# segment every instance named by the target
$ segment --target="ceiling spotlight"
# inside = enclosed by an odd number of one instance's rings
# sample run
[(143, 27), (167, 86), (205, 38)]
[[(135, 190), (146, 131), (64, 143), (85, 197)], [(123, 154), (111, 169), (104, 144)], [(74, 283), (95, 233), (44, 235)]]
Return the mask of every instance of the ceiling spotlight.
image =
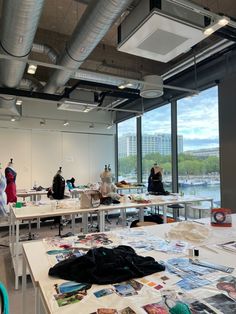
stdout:
[(107, 129), (111, 129), (113, 126), (113, 124), (111, 123), (107, 125)]
[(91, 123), (89, 126), (89, 128), (94, 128), (94, 123)]
[(29, 64), (28, 68), (27, 73), (31, 74), (35, 74), (35, 73), (37, 69), (37, 65), (33, 64)]
[(227, 16), (222, 16), (222, 18), (218, 20), (218, 25), (223, 26), (221, 27), (228, 25), (230, 21), (230, 18), (226, 17)]
[(123, 89), (128, 87), (132, 87), (133, 85), (133, 83), (129, 82), (124, 82), (118, 85), (118, 87), (119, 89)]
[(62, 124), (65, 126), (69, 126), (69, 122), (67, 121), (66, 121)]
[(16, 120), (16, 118), (12, 116), (10, 120), (11, 122), (15, 122)]
[(44, 126), (46, 123), (46, 121), (44, 119), (40, 121), (40, 126)]
[(86, 107), (84, 107), (83, 112), (87, 113), (88, 112), (92, 109), (90, 107), (89, 109), (86, 105)]
[(231, 20), (227, 17), (225, 16), (221, 16), (223, 17), (219, 19), (210, 24), (210, 25), (203, 30), (204, 35), (208, 36), (215, 32), (219, 29), (227, 25), (230, 21)]
[(21, 106), (22, 104), (22, 100), (18, 99), (16, 101), (16, 105)]
[(124, 89), (126, 87), (125, 83), (122, 83), (118, 85), (119, 90), (120, 89)]

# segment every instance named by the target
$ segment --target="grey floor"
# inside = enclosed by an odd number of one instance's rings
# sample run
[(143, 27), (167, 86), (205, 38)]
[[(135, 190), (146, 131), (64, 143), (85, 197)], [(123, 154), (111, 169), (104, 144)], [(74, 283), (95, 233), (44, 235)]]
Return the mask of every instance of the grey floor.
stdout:
[[(14, 290), (14, 270), (12, 264), (9, 248), (8, 230), (5, 228), (0, 228), (0, 280), (5, 286), (8, 292), (9, 297), (10, 309), (10, 314), (34, 314), (34, 291), (32, 283), (28, 275), (27, 282), (27, 313), (22, 313), (22, 300), (21, 281), (20, 283), (19, 290)], [(51, 229), (51, 223), (49, 224), (41, 225), (40, 230), (36, 230), (36, 225), (34, 224), (32, 228), (32, 232), (37, 232), (39, 239), (50, 236), (54, 236), (58, 234), (58, 228)], [(118, 218), (112, 218), (111, 221), (111, 225), (107, 222), (107, 226), (108, 230), (110, 226), (111, 229), (122, 226), (120, 224), (116, 224)], [(28, 227), (26, 226), (20, 230), (20, 234), (27, 237), (28, 231)], [(64, 234), (71, 231), (70, 225), (63, 227), (62, 233)], [(81, 228), (81, 223), (76, 223), (76, 232), (80, 232)], [(94, 232), (95, 228), (91, 231)], [(94, 224), (96, 227), (96, 222)]]

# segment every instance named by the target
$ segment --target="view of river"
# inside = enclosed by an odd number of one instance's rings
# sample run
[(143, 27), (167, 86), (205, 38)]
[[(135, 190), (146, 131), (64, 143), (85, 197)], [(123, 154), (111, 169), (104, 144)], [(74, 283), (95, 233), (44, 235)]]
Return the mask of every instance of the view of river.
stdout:
[[(207, 197), (212, 197), (214, 201), (215, 203), (216, 201), (216, 205), (220, 205), (220, 185), (209, 185), (205, 186), (195, 186), (181, 187), (180, 190), (181, 191), (185, 194), (188, 195), (197, 195)], [(168, 187), (167, 190), (169, 189)]]

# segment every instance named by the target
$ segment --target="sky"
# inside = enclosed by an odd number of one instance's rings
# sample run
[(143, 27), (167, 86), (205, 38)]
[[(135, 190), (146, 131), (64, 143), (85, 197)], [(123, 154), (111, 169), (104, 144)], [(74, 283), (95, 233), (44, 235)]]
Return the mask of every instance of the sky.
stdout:
[[(184, 151), (189, 150), (194, 150), (204, 148), (219, 147), (218, 112), (218, 87), (214, 87), (200, 93), (200, 94), (194, 97), (179, 100), (177, 106), (177, 113), (178, 135), (183, 135), (183, 147)], [(145, 113), (142, 118), (142, 133), (153, 135), (157, 133), (171, 133), (170, 114), (170, 104)], [(129, 133), (133, 134), (135, 129), (136, 122), (136, 118), (132, 118), (122, 123), (120, 123), (118, 128), (119, 132), (119, 136)]]

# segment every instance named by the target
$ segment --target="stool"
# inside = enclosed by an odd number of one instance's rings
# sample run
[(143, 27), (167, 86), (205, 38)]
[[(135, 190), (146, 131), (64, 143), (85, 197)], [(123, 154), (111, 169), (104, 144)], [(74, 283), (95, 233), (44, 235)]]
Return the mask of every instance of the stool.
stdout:
[(189, 207), (195, 211), (196, 210), (198, 210), (199, 216), (198, 218), (200, 218), (198, 219), (202, 218), (202, 212), (206, 211), (206, 210), (210, 211), (209, 206), (208, 208), (204, 206), (200, 205), (194, 205), (196, 206), (191, 206)]
[(179, 209), (183, 208), (185, 207), (179, 204), (171, 204), (167, 206), (167, 208), (171, 208), (173, 211), (173, 217), (176, 221), (179, 216)]

